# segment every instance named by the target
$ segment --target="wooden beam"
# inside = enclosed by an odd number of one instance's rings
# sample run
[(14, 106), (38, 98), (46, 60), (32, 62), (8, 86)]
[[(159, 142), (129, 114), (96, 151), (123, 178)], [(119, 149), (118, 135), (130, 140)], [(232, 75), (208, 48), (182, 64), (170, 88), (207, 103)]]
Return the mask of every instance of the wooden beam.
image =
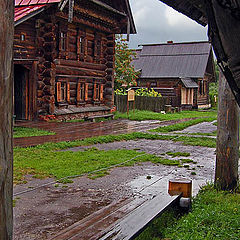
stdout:
[(216, 164), (215, 177), (215, 185), (223, 190), (233, 190), (237, 188), (238, 184), (238, 171), (239, 149), (239, 109), (237, 103), (225, 78), (221, 72), (219, 77), (218, 114), (218, 119), (217, 142)]
[(13, 222), (12, 204), (13, 184), (12, 180), (13, 178), (13, 151), (12, 136), (13, 114), (13, 47), (14, 25), (14, 1), (0, 0), (0, 34), (1, 38), (0, 45), (0, 114), (0, 120), (1, 124), (0, 133), (0, 240), (12, 240)]

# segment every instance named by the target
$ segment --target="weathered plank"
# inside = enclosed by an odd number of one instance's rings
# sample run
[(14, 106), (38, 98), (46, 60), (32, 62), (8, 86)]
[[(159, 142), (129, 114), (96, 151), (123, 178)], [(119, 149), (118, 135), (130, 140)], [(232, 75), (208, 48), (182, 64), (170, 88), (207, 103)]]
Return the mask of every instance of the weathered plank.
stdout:
[(13, 217), (12, 210), (12, 193), (13, 189), (12, 180), (12, 162), (13, 164), (12, 138), (13, 98), (12, 94), (13, 90), (13, 67), (12, 63), (13, 55), (13, 38), (14, 32), (13, 19), (14, 1), (0, 0), (0, 37), (1, 35), (0, 44), (0, 99), (0, 120), (1, 124), (0, 131), (0, 240), (12, 240)]
[(160, 215), (171, 206), (179, 201), (181, 195), (173, 196), (172, 197), (168, 196), (164, 197), (160, 195), (136, 209), (121, 221), (114, 226), (110, 231), (100, 238), (100, 240), (124, 240), (133, 239), (139, 235), (152, 221)]

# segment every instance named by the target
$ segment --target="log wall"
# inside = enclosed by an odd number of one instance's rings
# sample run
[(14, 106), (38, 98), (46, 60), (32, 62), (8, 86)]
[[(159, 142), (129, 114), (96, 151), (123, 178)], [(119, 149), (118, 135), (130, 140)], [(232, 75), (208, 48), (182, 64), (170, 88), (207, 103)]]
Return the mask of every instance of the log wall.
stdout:
[(75, 4), (73, 22), (68, 24), (68, 12), (65, 8), (63, 12), (59, 12), (56, 7), (51, 7), (38, 15), (17, 26), (15, 30), (15, 37), (14, 48), (15, 58), (30, 59), (38, 59), (36, 74), (36, 107), (37, 115), (46, 114), (54, 114), (57, 109), (63, 109), (71, 106), (80, 107), (101, 106), (105, 105), (109, 107), (113, 105), (114, 66), (115, 42), (115, 32), (119, 31), (121, 22), (120, 16), (103, 8), (96, 6), (88, 1), (82, 1), (80, 5)]

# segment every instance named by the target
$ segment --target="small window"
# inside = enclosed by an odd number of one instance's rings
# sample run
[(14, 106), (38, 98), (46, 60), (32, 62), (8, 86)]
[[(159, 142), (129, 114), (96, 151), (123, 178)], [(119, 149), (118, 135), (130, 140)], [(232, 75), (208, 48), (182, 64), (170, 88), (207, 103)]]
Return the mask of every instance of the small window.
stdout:
[(63, 32), (61, 32), (60, 35), (60, 50), (65, 51), (66, 51), (67, 39), (67, 34)]
[(20, 37), (20, 41), (22, 41), (22, 42), (26, 40), (26, 35), (25, 34), (21, 34)]
[(101, 54), (101, 41), (99, 40), (97, 40), (97, 56), (99, 56), (100, 58)]
[(84, 99), (85, 91), (85, 83), (78, 83), (77, 88), (77, 102), (81, 102), (84, 101), (85, 97)]
[(57, 82), (56, 85), (57, 101), (58, 102), (66, 102), (67, 98), (67, 83), (63, 82)]
[(200, 95), (204, 95), (205, 93), (205, 83), (202, 79), (199, 83), (199, 93)]
[(83, 47), (84, 39), (81, 35), (81, 37), (79, 37), (79, 47), (78, 47), (80, 55), (82, 52), (83, 54)]
[(93, 99), (94, 101), (98, 101), (102, 100), (103, 96), (101, 95), (103, 95), (102, 91), (103, 93), (102, 85), (99, 83), (95, 83), (94, 86), (94, 95)]

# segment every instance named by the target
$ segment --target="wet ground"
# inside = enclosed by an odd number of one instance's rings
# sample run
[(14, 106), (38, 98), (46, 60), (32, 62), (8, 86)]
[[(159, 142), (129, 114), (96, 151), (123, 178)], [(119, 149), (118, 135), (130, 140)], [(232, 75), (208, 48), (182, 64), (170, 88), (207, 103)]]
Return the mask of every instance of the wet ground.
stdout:
[[(49, 239), (58, 232), (92, 214), (98, 210), (102, 209), (110, 204), (134, 200), (135, 207), (139, 204), (158, 194), (167, 195), (168, 180), (178, 177), (192, 179), (193, 181), (193, 192), (195, 195), (201, 185), (213, 180), (215, 159), (214, 150), (213, 148), (186, 146), (178, 142), (155, 140), (142, 140), (128, 141), (93, 145), (99, 149), (132, 149), (158, 155), (164, 154), (169, 151), (176, 152), (189, 152), (190, 156), (186, 158), (191, 159), (196, 163), (188, 163), (188, 168), (182, 167), (157, 165), (150, 163), (137, 164), (131, 167), (124, 167), (111, 169), (110, 174), (103, 177), (92, 180), (86, 177), (76, 178), (73, 183), (67, 184), (57, 184), (53, 183), (33, 191), (31, 191), (34, 187), (42, 185), (53, 181), (53, 179), (47, 179), (43, 180), (33, 179), (29, 175), (29, 180), (27, 184), (16, 186), (14, 190), (16, 202), (16, 207), (14, 207), (14, 240), (40, 240)], [(187, 129), (193, 133), (198, 132), (203, 126), (211, 132), (214, 127), (211, 123), (208, 127), (203, 124)], [(138, 123), (138, 129), (147, 130), (150, 125)], [(81, 151), (83, 148), (68, 149), (72, 151)], [(124, 211), (129, 211), (125, 208), (116, 218), (121, 217)], [(17, 195), (25, 190), (30, 191), (26, 193)], [(172, 158), (169, 156), (165, 155), (166, 158)], [(89, 240), (87, 236), (83, 239)], [(147, 176), (152, 176), (148, 180)], [(130, 208), (135, 208), (132, 204)]]

